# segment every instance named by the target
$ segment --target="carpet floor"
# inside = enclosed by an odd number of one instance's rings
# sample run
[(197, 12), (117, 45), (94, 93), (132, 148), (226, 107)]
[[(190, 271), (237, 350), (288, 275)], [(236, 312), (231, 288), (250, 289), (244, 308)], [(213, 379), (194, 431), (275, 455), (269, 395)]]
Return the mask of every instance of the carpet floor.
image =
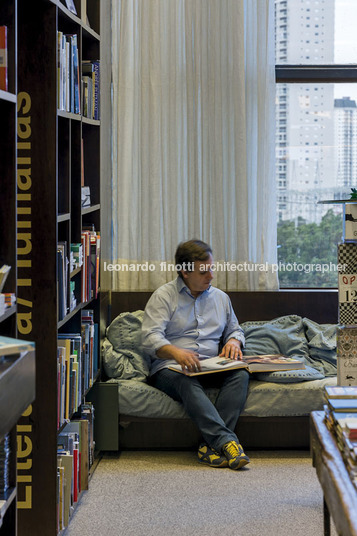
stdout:
[[(197, 462), (196, 452), (126, 451), (116, 455), (105, 455), (99, 463), (90, 482), (89, 490), (85, 491), (66, 531), (64, 536), (261, 536), (323, 536), (323, 501), (322, 492), (308, 451), (262, 451), (248, 452), (252, 462), (240, 471), (233, 471), (229, 469), (213, 469)], [(337, 536), (332, 523), (331, 536)]]

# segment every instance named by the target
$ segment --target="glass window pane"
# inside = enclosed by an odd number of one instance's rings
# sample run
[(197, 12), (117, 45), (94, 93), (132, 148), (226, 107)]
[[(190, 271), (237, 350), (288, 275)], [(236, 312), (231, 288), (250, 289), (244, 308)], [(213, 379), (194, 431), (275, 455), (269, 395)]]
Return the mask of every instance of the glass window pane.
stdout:
[(276, 54), (276, 64), (357, 64), (357, 42), (356, 38), (357, 16), (357, 0), (275, 0)]
[[(340, 205), (326, 205), (316, 204), (320, 200), (349, 198), (352, 187), (357, 187), (357, 84), (295, 84), (277, 84), (276, 99), (276, 176), (278, 196), (278, 258), (283, 263), (295, 263), (303, 266), (317, 264), (337, 264), (337, 250), (336, 245), (342, 238), (342, 209)], [(337, 273), (330, 269), (322, 273), (321, 269), (307, 267), (308, 272), (299, 266), (301, 270), (279, 271), (280, 286), (318, 287), (337, 286)]]

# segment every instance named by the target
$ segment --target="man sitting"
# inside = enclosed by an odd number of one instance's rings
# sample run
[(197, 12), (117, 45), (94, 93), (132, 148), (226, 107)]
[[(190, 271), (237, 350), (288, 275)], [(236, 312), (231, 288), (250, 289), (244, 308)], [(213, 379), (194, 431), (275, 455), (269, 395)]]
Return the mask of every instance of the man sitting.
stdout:
[[(182, 403), (187, 413), (199, 428), (204, 441), (200, 446), (198, 452), (199, 461), (214, 467), (228, 467), (237, 470), (249, 463), (249, 458), (244, 452), (234, 431), (239, 416), (244, 406), (248, 390), (249, 374), (245, 369), (240, 369), (193, 377), (170, 370), (169, 365), (178, 363), (183, 371), (196, 372), (201, 370), (200, 363), (202, 359), (218, 355), (237, 360), (243, 358), (241, 349), (244, 344), (244, 334), (239, 324), (227, 294), (211, 285), (213, 277), (213, 259), (211, 246), (199, 240), (191, 240), (179, 245), (176, 251), (175, 260), (179, 275), (175, 280), (162, 286), (153, 293), (146, 306), (142, 327), (143, 349), (152, 359), (151, 383), (177, 401)], [(203, 389), (210, 384), (212, 375), (220, 390), (214, 406)], [(223, 346), (219, 353), (220, 342)]]

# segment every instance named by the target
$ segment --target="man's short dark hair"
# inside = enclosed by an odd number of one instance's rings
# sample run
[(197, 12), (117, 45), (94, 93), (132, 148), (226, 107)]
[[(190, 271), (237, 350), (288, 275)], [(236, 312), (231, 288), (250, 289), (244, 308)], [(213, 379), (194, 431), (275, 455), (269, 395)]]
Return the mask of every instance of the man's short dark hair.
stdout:
[[(184, 266), (188, 266), (192, 263), (196, 261), (206, 261), (212, 252), (211, 247), (206, 243), (200, 240), (193, 239), (188, 241), (180, 243), (177, 248), (175, 255), (175, 261), (176, 265)], [(178, 270), (179, 277), (182, 277), (181, 271)]]

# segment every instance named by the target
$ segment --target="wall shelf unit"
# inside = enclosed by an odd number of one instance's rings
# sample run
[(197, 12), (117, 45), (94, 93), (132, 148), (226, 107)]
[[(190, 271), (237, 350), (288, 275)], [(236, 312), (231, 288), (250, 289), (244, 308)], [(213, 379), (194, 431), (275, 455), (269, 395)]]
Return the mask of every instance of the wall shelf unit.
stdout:
[[(99, 324), (99, 306), (97, 295), (98, 280), (93, 276), (99, 268), (99, 254), (98, 239), (93, 239), (93, 228), (98, 238), (100, 230), (100, 121), (83, 117), (84, 103), (82, 60), (100, 62), (100, 0), (73, 0), (78, 15), (71, 12), (62, 0), (39, 0), (34, 3), (27, 0), (17, 0), (18, 54), (17, 70), (18, 88), (13, 93), (18, 95), (17, 121), (24, 126), (23, 145), (19, 145), (18, 156), (23, 159), (23, 175), (28, 177), (27, 189), (17, 188), (17, 197), (21, 196), (24, 213), (18, 218), (29, 223), (28, 251), (18, 258), (18, 280), (23, 281), (18, 290), (17, 318), (19, 327), (19, 337), (36, 342), (37, 365), (36, 384), (36, 399), (29, 414), (21, 417), (20, 424), (29, 428), (28, 436), (32, 446), (29, 468), (20, 475), (32, 483), (25, 500), (23, 487), (18, 489), (24, 506), (18, 511), (18, 534), (29, 536), (54, 536), (65, 528), (57, 517), (58, 462), (57, 457), (58, 430), (63, 431), (63, 424), (59, 424), (58, 399), (58, 386), (62, 379), (58, 353), (58, 340), (69, 333), (81, 334), (84, 316), (88, 317), (92, 314), (94, 323)], [(89, 249), (84, 268), (70, 262), (71, 253), (78, 244), (84, 247), (85, 239)], [(98, 376), (94, 366), (89, 373), (88, 386), (80, 392), (79, 407)], [(99, 85), (95, 86), (97, 78), (93, 75), (92, 107), (95, 111), (99, 110)], [(82, 210), (82, 186), (90, 186), (91, 206)], [(17, 135), (14, 121), (13, 138)], [(13, 107), (16, 118), (16, 104), (10, 103)], [(59, 69), (60, 58), (65, 61)], [(69, 416), (76, 415), (76, 407)], [(86, 4), (86, 13), (81, 11)], [(16, 245), (13, 254), (16, 259)]]

